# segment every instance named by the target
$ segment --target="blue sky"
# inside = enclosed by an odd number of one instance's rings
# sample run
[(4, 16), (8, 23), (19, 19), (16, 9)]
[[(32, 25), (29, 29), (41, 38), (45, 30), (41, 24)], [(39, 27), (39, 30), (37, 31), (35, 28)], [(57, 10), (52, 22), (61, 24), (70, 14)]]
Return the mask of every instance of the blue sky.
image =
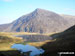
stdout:
[(29, 13), (33, 11), (37, 8), (41, 8), (44, 9), (55, 12), (59, 14), (66, 14), (71, 15), (75, 15), (75, 0), (0, 0), (0, 24), (10, 23), (11, 22), (15, 20), (21, 16)]

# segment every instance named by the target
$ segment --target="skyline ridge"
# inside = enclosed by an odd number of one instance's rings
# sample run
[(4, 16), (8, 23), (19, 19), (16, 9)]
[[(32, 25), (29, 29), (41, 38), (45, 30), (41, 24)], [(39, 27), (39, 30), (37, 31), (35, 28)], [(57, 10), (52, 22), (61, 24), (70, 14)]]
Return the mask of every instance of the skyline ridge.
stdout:
[(58, 14), (63, 14), (74, 15), (75, 17), (75, 9), (74, 4), (75, 6), (75, 0), (0, 0), (0, 24), (7, 23), (9, 23), (13, 21), (14, 20), (15, 20), (21, 16), (31, 12), (37, 8), (46, 9), (44, 10), (52, 11)]
[[(46, 9), (38, 8), (37, 7), (34, 11), (27, 13), (21, 16), (24, 16), (34, 12), (37, 11), (37, 12), (44, 11), (50, 12), (58, 14), (59, 13), (54, 12)], [(60, 14), (58, 15), (69, 16), (75, 17), (74, 15), (62, 14)], [(2, 23), (4, 24), (8, 24), (14, 21), (13, 19), (13, 21), (6, 23)], [(20, 15), (18, 18), (21, 17)], [(15, 21), (17, 19), (16, 17)], [(0, 25), (2, 25), (1, 23)]]

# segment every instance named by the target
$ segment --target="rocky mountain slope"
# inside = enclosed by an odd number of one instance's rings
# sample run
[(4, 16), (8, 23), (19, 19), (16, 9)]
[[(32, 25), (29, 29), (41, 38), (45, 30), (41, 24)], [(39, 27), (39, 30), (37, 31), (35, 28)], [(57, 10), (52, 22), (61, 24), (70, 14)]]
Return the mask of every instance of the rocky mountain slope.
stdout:
[(65, 14), (61, 15), (63, 17), (68, 21), (70, 26), (71, 26), (75, 25), (75, 16), (69, 15), (63, 15)]
[(16, 20), (11, 23), (10, 27), (5, 30), (5, 31), (10, 32), (31, 32), (44, 33), (57, 32), (64, 31), (62, 30), (67, 29), (69, 24), (67, 20), (66, 20), (61, 16), (56, 13), (49, 11), (41, 9), (36, 9), (36, 10), (31, 13), (30, 13), (26, 15), (22, 16)]

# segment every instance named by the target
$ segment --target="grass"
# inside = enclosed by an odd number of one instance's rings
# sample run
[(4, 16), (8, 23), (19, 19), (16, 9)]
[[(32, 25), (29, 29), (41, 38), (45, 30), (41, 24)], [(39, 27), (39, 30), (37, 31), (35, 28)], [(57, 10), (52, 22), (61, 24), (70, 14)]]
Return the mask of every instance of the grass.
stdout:
[(35, 33), (23, 32), (0, 32), (1, 35), (38, 35), (40, 33)]
[(48, 42), (53, 42), (57, 40), (55, 39), (53, 40), (48, 40), (41, 42), (31, 42), (27, 44), (34, 46), (39, 47), (40, 47)]
[[(52, 42), (48, 42), (45, 44), (41, 46), (45, 51), (45, 53), (41, 56), (58, 56), (58, 52), (75, 52), (75, 26), (72, 27), (64, 31), (57, 34), (53, 34), (56, 36), (51, 35), (55, 38), (56, 38), (56, 41)], [(75, 55), (74, 54), (74, 56), (75, 56)]]
[[(19, 53), (19, 51), (12, 49), (11, 50), (11, 46), (15, 43), (20, 43), (26, 45), (24, 44), (29, 44), (33, 46), (39, 47), (47, 43), (48, 42), (52, 42), (56, 40), (49, 40), (42, 42), (23, 42), (23, 39), (22, 38), (18, 38), (17, 36), (17, 38), (12, 35), (42, 35), (38, 33), (34, 33), (22, 32), (0, 32), (0, 56), (4, 55), (5, 56), (21, 56), (23, 55)], [(51, 35), (55, 33), (50, 33), (52, 34), (41, 34), (44, 35)]]
[(48, 35), (49, 36), (57, 33), (59, 32), (53, 32), (51, 33), (44, 33), (41, 35)]
[(19, 51), (15, 50), (8, 50), (4, 51), (0, 51), (0, 56), (23, 56)]
[(0, 51), (5, 50), (11, 50), (11, 44), (9, 43), (3, 43), (1, 44), (0, 45)]
[(11, 50), (10, 46), (11, 48), (11, 45), (15, 44), (13, 43), (18, 43), (23, 42), (22, 38), (18, 38), (14, 37), (11, 35), (10, 36), (11, 32), (10, 34), (6, 33), (0, 33), (0, 50)]

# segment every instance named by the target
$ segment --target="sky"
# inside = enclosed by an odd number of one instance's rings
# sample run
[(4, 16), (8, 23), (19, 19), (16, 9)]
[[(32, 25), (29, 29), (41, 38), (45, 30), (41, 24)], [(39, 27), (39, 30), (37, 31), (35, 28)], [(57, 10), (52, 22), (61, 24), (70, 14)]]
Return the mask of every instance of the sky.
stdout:
[(75, 0), (0, 0), (0, 24), (4, 24), (9, 23), (17, 19), (23, 15), (27, 14), (33, 11), (37, 8), (39, 8), (47, 10), (52, 11), (59, 14), (66, 14), (75, 16)]

